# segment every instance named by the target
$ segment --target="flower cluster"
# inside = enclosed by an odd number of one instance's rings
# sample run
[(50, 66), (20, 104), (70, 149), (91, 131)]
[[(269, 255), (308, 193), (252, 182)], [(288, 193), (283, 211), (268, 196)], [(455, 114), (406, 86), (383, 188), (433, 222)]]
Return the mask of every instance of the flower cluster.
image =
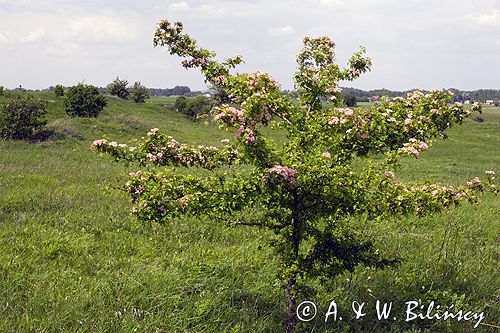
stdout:
[(287, 167), (287, 166), (276, 165), (271, 168), (268, 171), (262, 178), (264, 181), (274, 176), (278, 177), (293, 185), (294, 184), (296, 184), (296, 176), (298, 172), (298, 170)]
[(200, 166), (207, 169), (211, 169), (216, 167), (223, 163), (231, 163), (235, 161), (239, 158), (239, 152), (224, 139), (220, 148), (212, 146), (197, 145), (196, 147), (178, 143), (173, 137), (164, 135), (160, 133), (158, 128), (153, 128), (147, 134), (147, 138), (141, 146), (135, 147), (129, 147), (125, 144), (119, 144), (115, 142), (109, 142), (104, 139), (94, 141), (92, 147), (98, 151), (105, 152), (118, 159), (133, 160), (139, 160), (143, 162), (151, 162), (157, 165), (176, 165), (188, 167), (193, 166)]
[(329, 120), (328, 124), (331, 125), (344, 124), (348, 122), (349, 121), (349, 117), (353, 116), (354, 112), (352, 109), (346, 108), (338, 108), (334, 114), (334, 116)]
[(415, 157), (419, 157), (421, 151), (425, 150), (429, 148), (429, 146), (426, 142), (415, 140), (417, 139), (411, 138), (408, 142), (403, 144), (403, 147), (399, 150), (402, 154), (407, 155), (414, 155)]

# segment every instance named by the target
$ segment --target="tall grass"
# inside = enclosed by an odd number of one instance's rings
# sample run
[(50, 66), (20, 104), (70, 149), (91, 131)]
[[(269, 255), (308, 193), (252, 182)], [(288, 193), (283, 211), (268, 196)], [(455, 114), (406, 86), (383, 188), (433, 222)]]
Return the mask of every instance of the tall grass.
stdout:
[[(118, 164), (89, 150), (92, 140), (104, 137), (118, 141), (127, 141), (143, 136), (150, 127), (158, 127), (184, 142), (215, 144), (228, 135), (215, 127), (195, 123), (172, 110), (171, 101), (156, 98), (143, 105), (112, 98), (98, 119), (73, 119), (66, 116), (60, 99), (46, 93), (38, 96), (50, 101), (48, 127), (60, 136), (45, 142), (0, 142), (0, 332), (278, 332), (282, 330), (285, 312), (284, 295), (276, 275), (278, 265), (268, 245), (270, 235), (257, 229), (226, 227), (218, 221), (188, 218), (168, 221), (164, 224), (143, 225), (129, 215), (130, 207), (127, 195), (113, 188), (113, 183), (121, 183), (129, 171), (135, 171), (139, 166)], [(368, 315), (361, 320), (352, 320), (349, 310), (352, 300), (369, 302), (372, 307), (375, 299), (394, 302), (396, 313), (402, 313), (405, 300), (438, 300), (444, 304), (454, 303), (468, 309), (486, 311), (484, 323), (499, 326), (498, 225), (500, 215), (498, 198), (488, 194), (479, 205), (453, 208), (444, 213), (420, 219), (412, 218), (384, 221), (376, 224), (363, 221), (352, 222), (370, 238), (376, 240), (380, 251), (402, 258), (400, 266), (380, 271), (368, 270), (360, 266), (353, 275), (346, 274), (320, 288), (315, 300), (323, 313), (330, 300), (336, 300), (345, 318), (342, 322), (324, 322), (324, 317), (302, 325), (300, 329), (306, 332), (358, 331), (362, 332), (413, 331), (446, 332), (471, 331), (472, 324), (461, 322), (417, 321), (405, 324), (403, 316), (385, 322)], [(498, 167), (500, 163), (500, 113), (498, 109), (486, 110), (482, 124), (471, 121), (451, 130), (449, 140), (438, 142), (416, 162), (404, 161), (400, 175), (407, 180), (426, 178), (455, 183)], [(482, 325), (477, 332), (495, 332), (494, 328)]]

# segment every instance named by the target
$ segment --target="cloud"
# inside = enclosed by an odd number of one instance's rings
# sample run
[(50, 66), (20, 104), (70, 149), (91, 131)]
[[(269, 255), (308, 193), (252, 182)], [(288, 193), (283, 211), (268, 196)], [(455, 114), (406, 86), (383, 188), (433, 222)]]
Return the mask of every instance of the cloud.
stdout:
[(475, 15), (467, 15), (467, 18), (480, 25), (482, 25), (495, 26), (500, 25), (500, 10), (496, 9), (493, 9), (491, 14), (484, 14), (473, 16)]
[(342, 0), (320, 0), (320, 6), (323, 8), (335, 9), (340, 8), (344, 6), (344, 1)]
[(80, 45), (76, 43), (69, 43), (63, 42), (46, 48), (45, 51), (48, 54), (52, 56), (61, 56), (63, 57), (76, 55), (81, 53), (82, 49)]
[(29, 43), (36, 42), (42, 39), (46, 36), (46, 33), (44, 29), (38, 29), (40, 30), (33, 31), (24, 37), (23, 37), (19, 40), (23, 43)]
[(88, 16), (86, 17), (77, 18), (69, 21), (66, 27), (65, 39), (68, 39), (80, 41), (101, 42), (121, 42), (133, 40), (136, 36), (136, 34), (133, 28), (116, 18), (108, 16)]
[(268, 29), (268, 31), (271, 36), (278, 37), (288, 35), (294, 33), (295, 31), (293, 27), (289, 25), (286, 26), (277, 28), (272, 28)]
[(0, 31), (0, 49), (12, 49), (13, 44), (14, 40), (10, 33), (5, 31), (4, 32)]
[(177, 3), (173, 3), (168, 6), (168, 11), (177, 12), (187, 11), (190, 10), (190, 7), (188, 3), (184, 1)]

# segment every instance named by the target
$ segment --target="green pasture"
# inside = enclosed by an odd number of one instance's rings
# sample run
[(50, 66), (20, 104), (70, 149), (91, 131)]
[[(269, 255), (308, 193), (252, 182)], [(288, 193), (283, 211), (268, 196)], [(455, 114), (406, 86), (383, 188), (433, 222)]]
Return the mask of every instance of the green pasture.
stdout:
[[(268, 244), (271, 235), (264, 231), (247, 227), (228, 227), (215, 220), (187, 218), (169, 221), (164, 224), (142, 224), (130, 215), (131, 206), (127, 194), (113, 188), (125, 180), (128, 172), (138, 170), (139, 166), (119, 164), (90, 150), (92, 140), (103, 138), (127, 143), (144, 135), (151, 127), (158, 127), (182, 142), (214, 145), (233, 134), (220, 131), (217, 126), (196, 123), (174, 111), (175, 98), (153, 97), (143, 106), (108, 96), (108, 105), (98, 119), (79, 119), (66, 116), (61, 100), (49, 92), (36, 94), (49, 102), (48, 125), (49, 139), (38, 142), (18, 141), (0, 141), (0, 332), (281, 332), (285, 318), (285, 294), (276, 275), (278, 264)], [(469, 310), (484, 311), (485, 319), (476, 332), (497, 332), (495, 326), (500, 326), (500, 277), (498, 273), (500, 200), (493, 195), (484, 195), (479, 204), (451, 208), (444, 213), (422, 218), (409, 217), (379, 222), (351, 221), (354, 225), (375, 241), (380, 250), (401, 259), (399, 266), (380, 271), (360, 267), (352, 274), (345, 274), (322, 285), (314, 299), (323, 315), (331, 299), (337, 302), (344, 320), (324, 323), (324, 316), (300, 325), (299, 332), (472, 332), (472, 322), (425, 320), (405, 321), (403, 315), (405, 301), (418, 300), (426, 304), (432, 300)], [(437, 142), (417, 160), (403, 160), (398, 177), (409, 180), (430, 180), (456, 184), (477, 176), (483, 176), (484, 170), (500, 171), (500, 109), (490, 108), (484, 111), (482, 123), (470, 120), (449, 130), (449, 140)], [(356, 321), (349, 313), (351, 301), (357, 300), (373, 307), (376, 299), (394, 303), (395, 319), (378, 321), (371, 313)]]

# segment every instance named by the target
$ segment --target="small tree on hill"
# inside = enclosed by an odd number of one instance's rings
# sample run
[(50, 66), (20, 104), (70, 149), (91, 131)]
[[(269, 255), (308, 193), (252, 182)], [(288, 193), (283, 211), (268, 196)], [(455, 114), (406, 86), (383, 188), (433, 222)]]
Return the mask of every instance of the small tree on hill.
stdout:
[(123, 99), (127, 99), (130, 93), (128, 86), (129, 82), (126, 80), (120, 80), (118, 76), (117, 78), (107, 85), (107, 92), (112, 95), (116, 96)]
[(54, 91), (54, 93), (56, 97), (60, 97), (64, 95), (64, 90), (62, 86), (63, 85), (56, 85)]
[(46, 115), (47, 104), (43, 101), (29, 97), (25, 97), (21, 98), (17, 98), (0, 105), (0, 138), (5, 140), (9, 139), (18, 140), (30, 138), (36, 130), (45, 125), (45, 121), (40, 119)]
[[(93, 147), (118, 159), (165, 166), (164, 171), (157, 168), (130, 174), (125, 187), (134, 202), (133, 212), (142, 220), (169, 223), (172, 217), (186, 215), (207, 215), (230, 224), (271, 229), (275, 236), (271, 243), (282, 265), (280, 274), (286, 294), (287, 306), (286, 332), (293, 332), (297, 324), (296, 303), (299, 298), (307, 296), (309, 281), (331, 279), (345, 271), (353, 271), (358, 264), (381, 267), (392, 262), (376, 251), (372, 243), (357, 234), (349, 223), (351, 218), (367, 218), (375, 220), (393, 215), (433, 213), (464, 201), (476, 202), (476, 193), (493, 188), (494, 172), (488, 171), (486, 180), (475, 179), (457, 187), (435, 184), (404, 184), (395, 174), (396, 162), (403, 156), (417, 157), (428, 148), (432, 139), (445, 136), (444, 132), (453, 124), (462, 122), (471, 113), (460, 104), (448, 105), (451, 97), (446, 91), (435, 91), (425, 94), (417, 90), (405, 98), (383, 99), (381, 103), (370, 108), (354, 110), (321, 102), (325, 98), (337, 99), (341, 91), (338, 81), (353, 80), (370, 69), (371, 63), (362, 50), (351, 56), (347, 68), (341, 68), (334, 61), (334, 43), (327, 37), (305, 38), (303, 48), (297, 57), (298, 68), (294, 77), (298, 95), (298, 102), (282, 92), (281, 85), (268, 74), (262, 72), (233, 74), (230, 70), (243, 61), (239, 56), (217, 62), (214, 52), (198, 47), (196, 41), (182, 32), (183, 26), (178, 22), (172, 24), (166, 20), (160, 22), (154, 37), (154, 45), (167, 47), (170, 53), (187, 58), (182, 63), (185, 68), (200, 68), (208, 83), (219, 87), (226, 92), (232, 103), (213, 108), (214, 117), (223, 126), (236, 132), (236, 141), (224, 140), (219, 147), (193, 146), (183, 144), (153, 128), (138, 146), (132, 147), (102, 140), (94, 140)], [(287, 132), (287, 141), (278, 144), (262, 129), (271, 123)], [(181, 172), (178, 167), (206, 168), (207, 174)], [(480, 110), (480, 106), (474, 105), (471, 111)]]
[(64, 104), (67, 114), (73, 117), (97, 117), (107, 103), (105, 98), (94, 85), (86, 85), (81, 83), (66, 90)]
[(129, 98), (135, 102), (136, 103), (145, 103), (146, 99), (150, 98), (150, 95), (147, 88), (139, 82), (135, 82), (131, 89), (130, 90), (130, 94)]

